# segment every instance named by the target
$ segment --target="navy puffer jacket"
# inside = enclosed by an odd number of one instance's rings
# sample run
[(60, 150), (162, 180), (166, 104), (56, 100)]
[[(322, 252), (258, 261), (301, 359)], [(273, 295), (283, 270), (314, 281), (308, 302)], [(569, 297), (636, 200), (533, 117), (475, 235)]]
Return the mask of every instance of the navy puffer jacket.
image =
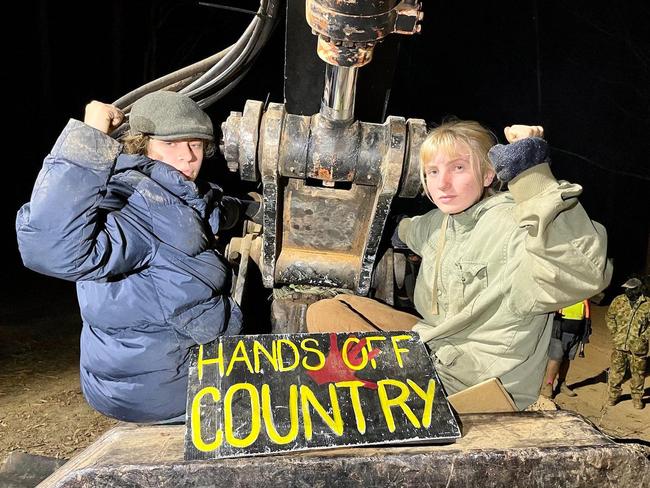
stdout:
[(20, 209), (17, 218), (17, 237), (24, 264), (35, 271), (76, 282), (83, 324), (81, 339), (81, 385), (86, 399), (97, 411), (124, 421), (145, 422), (165, 420), (181, 415), (185, 410), (189, 350), (193, 345), (209, 342), (224, 334), (238, 334), (241, 328), (241, 312), (229, 296), (229, 270), (224, 260), (214, 249), (214, 235), (218, 228), (220, 191), (211, 184), (202, 190), (169, 165), (141, 156), (120, 154), (122, 145), (106, 135), (78, 121), (71, 119), (45, 160), (29, 202)]

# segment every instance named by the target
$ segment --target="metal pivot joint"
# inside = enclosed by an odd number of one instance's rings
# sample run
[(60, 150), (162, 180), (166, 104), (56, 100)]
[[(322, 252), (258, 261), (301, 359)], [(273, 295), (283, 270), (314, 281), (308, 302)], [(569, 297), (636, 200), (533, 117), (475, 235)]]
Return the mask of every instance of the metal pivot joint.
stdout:
[[(255, 108), (261, 102), (247, 101), (243, 115), (234, 112), (223, 125), (224, 151), (229, 167), (247, 175), (256, 174), (250, 169), (243, 170), (242, 162), (250, 162), (240, 154), (256, 154), (256, 164), (263, 186), (264, 215), (261, 272), (264, 285), (269, 288), (282, 284), (299, 284), (346, 288), (365, 296), (370, 288), (372, 272), (383, 230), (394, 196), (414, 197), (418, 189), (417, 153), (426, 133), (425, 122), (420, 119), (405, 120), (401, 117), (389, 117), (383, 125), (356, 121), (350, 124), (334, 124), (320, 114), (305, 116), (287, 114), (282, 104), (271, 103), (259, 120), (259, 132), (252, 116), (249, 122), (244, 123), (247, 114), (259, 114)], [(257, 141), (256, 151), (252, 150), (252, 141)]]

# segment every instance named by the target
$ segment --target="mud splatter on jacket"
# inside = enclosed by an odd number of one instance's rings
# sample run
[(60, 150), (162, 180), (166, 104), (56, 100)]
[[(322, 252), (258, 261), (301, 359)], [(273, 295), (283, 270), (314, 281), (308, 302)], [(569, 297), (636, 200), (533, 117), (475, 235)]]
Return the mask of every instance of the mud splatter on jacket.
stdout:
[(226, 262), (213, 248), (219, 218), (217, 186), (207, 186), (203, 191), (194, 183), (186, 180), (172, 166), (141, 156), (120, 154), (121, 144), (104, 134), (78, 121), (70, 120), (45, 160), (29, 202), (18, 211), (16, 227), (20, 251), (25, 265), (38, 272), (76, 282), (83, 324), (80, 361), (82, 390), (89, 404), (104, 414), (125, 421), (147, 422), (174, 418), (185, 411), (189, 348), (196, 344), (212, 341), (222, 334), (237, 334), (241, 327), (241, 312), (228, 296), (229, 272)]

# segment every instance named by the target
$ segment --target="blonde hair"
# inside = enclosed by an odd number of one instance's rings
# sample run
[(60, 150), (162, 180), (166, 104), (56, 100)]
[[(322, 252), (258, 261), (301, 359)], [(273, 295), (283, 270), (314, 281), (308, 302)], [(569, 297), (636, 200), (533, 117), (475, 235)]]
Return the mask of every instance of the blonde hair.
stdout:
[[(438, 152), (443, 152), (450, 156), (457, 154), (457, 144), (464, 144), (469, 150), (469, 160), (475, 177), (482, 187), (484, 178), (489, 172), (494, 173), (494, 169), (488, 157), (488, 150), (497, 143), (496, 137), (491, 131), (475, 121), (467, 120), (449, 119), (432, 129), (420, 148), (420, 178), (426, 195), (431, 199), (426, 182), (426, 170), (425, 166)], [(490, 195), (494, 194), (494, 190), (487, 188), (484, 192), (483, 198)]]
[[(133, 132), (129, 131), (119, 140), (124, 146), (123, 151), (127, 154), (135, 154), (146, 155), (148, 143), (151, 139), (151, 136), (138, 132)], [(213, 141), (203, 140), (204, 146), (203, 154), (205, 158), (211, 157), (215, 154), (216, 146)]]

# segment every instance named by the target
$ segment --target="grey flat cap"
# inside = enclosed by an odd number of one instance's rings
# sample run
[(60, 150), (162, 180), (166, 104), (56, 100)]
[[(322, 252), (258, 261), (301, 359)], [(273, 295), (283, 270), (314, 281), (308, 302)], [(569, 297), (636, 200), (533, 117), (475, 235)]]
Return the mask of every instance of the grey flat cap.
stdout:
[(144, 96), (134, 103), (131, 110), (129, 120), (131, 129), (161, 140), (169, 141), (183, 139), (198, 139), (213, 140), (213, 125), (208, 115), (190, 98), (182, 94), (169, 91), (157, 91)]
[(621, 285), (624, 288), (636, 288), (642, 285), (642, 281), (637, 278), (631, 278)]

